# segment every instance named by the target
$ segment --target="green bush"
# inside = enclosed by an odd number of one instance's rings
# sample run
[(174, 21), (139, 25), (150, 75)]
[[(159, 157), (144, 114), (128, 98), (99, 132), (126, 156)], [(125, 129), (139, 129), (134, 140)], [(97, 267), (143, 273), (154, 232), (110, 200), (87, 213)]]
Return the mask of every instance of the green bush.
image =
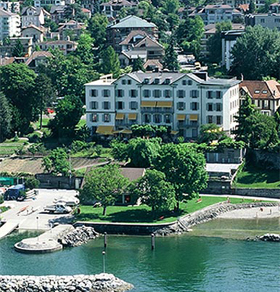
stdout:
[(31, 189), (38, 188), (40, 183), (39, 180), (38, 180), (34, 177), (28, 177), (27, 179), (26, 177), (24, 184), (26, 189)]
[(36, 143), (40, 142), (41, 138), (41, 134), (37, 132), (35, 132), (33, 133), (28, 135), (28, 139), (30, 143)]
[(0, 198), (0, 203), (1, 205), (4, 201), (4, 197), (1, 193)]

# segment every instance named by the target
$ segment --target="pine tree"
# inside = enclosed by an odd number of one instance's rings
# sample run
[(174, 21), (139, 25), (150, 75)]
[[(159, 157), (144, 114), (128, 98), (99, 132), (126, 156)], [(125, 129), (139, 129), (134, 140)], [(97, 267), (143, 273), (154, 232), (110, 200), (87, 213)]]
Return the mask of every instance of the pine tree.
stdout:
[(178, 55), (177, 54), (174, 48), (175, 42), (174, 38), (175, 37), (171, 36), (169, 44), (165, 52), (165, 54), (164, 58), (163, 63), (164, 68), (168, 69), (172, 71), (178, 70), (179, 68), (179, 64), (177, 58)]
[(116, 78), (120, 75), (120, 64), (118, 56), (111, 45), (106, 49), (105, 49), (102, 55), (102, 60), (101, 69), (104, 74), (109, 74), (109, 73), (113, 74), (113, 77)]
[(132, 70), (133, 72), (138, 71), (140, 70), (144, 72), (145, 70), (143, 66), (144, 64), (143, 60), (139, 57), (133, 61), (133, 66)]
[(18, 38), (17, 41), (12, 53), (13, 56), (16, 57), (23, 57), (24, 55), (24, 50), (23, 46)]
[(12, 119), (10, 106), (6, 97), (1, 91), (0, 93), (0, 142), (2, 142), (7, 138), (11, 136), (11, 121)]

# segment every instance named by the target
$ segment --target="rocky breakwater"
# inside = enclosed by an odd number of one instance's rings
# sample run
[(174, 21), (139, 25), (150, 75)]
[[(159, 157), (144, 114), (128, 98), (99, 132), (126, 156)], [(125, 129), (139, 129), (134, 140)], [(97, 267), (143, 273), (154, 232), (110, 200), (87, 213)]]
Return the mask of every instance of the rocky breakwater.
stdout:
[(119, 292), (127, 291), (133, 288), (133, 285), (127, 283), (111, 274), (104, 274), (92, 275), (85, 275), (63, 276), (0, 276), (0, 292), (49, 292), (53, 291), (58, 292)]
[(257, 237), (258, 240), (265, 241), (280, 242), (280, 234), (265, 234), (262, 236)]
[(62, 244), (63, 247), (71, 247), (78, 246), (85, 243), (90, 240), (95, 238), (99, 236), (99, 232), (98, 234), (92, 227), (80, 226), (82, 227), (77, 227), (73, 230), (68, 233), (58, 240), (59, 243)]
[(160, 229), (155, 232), (156, 235), (162, 235), (162, 236), (189, 231), (191, 227), (192, 227), (198, 224), (204, 223), (216, 218), (221, 214), (230, 211), (241, 209), (255, 208), (266, 207), (271, 207), (279, 205), (275, 202), (268, 203), (270, 202), (261, 202), (247, 203), (233, 204), (226, 202), (222, 202), (209, 206), (197, 211), (179, 218), (176, 223), (172, 224), (167, 227)]

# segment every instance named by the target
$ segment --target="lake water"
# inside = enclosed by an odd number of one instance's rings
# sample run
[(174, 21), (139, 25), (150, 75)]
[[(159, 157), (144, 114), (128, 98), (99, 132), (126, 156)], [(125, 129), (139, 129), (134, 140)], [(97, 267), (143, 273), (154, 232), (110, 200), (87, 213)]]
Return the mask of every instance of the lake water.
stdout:
[[(216, 220), (197, 226), (193, 232), (185, 235), (162, 238), (156, 238), (156, 249), (151, 251), (151, 237), (135, 236), (108, 236), (108, 244), (105, 257), (105, 268), (107, 273), (112, 273), (135, 286), (134, 292), (201, 291), (231, 291), (252, 291), (256, 292), (260, 291), (275, 292), (280, 292), (280, 243), (246, 241), (239, 238), (246, 238), (248, 233), (254, 235), (271, 231), (280, 233), (279, 219), (269, 220), (222, 220)], [(8, 274), (45, 275), (54, 274), (58, 275), (85, 274), (95, 274), (103, 271), (103, 261), (102, 257), (103, 243), (103, 237), (94, 240), (85, 245), (49, 254), (31, 255), (17, 253), (13, 248), (13, 244), (32, 234), (23, 234), (14, 234), (0, 241), (0, 274)]]

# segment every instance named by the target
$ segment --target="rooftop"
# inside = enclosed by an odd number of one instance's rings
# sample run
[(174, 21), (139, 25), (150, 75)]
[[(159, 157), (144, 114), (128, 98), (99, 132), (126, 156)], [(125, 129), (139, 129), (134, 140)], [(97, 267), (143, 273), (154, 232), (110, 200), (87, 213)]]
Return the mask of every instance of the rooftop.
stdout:
[(112, 25), (110, 25), (107, 27), (114, 28), (155, 28), (156, 26), (154, 23), (150, 22), (133, 15), (130, 15), (122, 19), (117, 23)]

